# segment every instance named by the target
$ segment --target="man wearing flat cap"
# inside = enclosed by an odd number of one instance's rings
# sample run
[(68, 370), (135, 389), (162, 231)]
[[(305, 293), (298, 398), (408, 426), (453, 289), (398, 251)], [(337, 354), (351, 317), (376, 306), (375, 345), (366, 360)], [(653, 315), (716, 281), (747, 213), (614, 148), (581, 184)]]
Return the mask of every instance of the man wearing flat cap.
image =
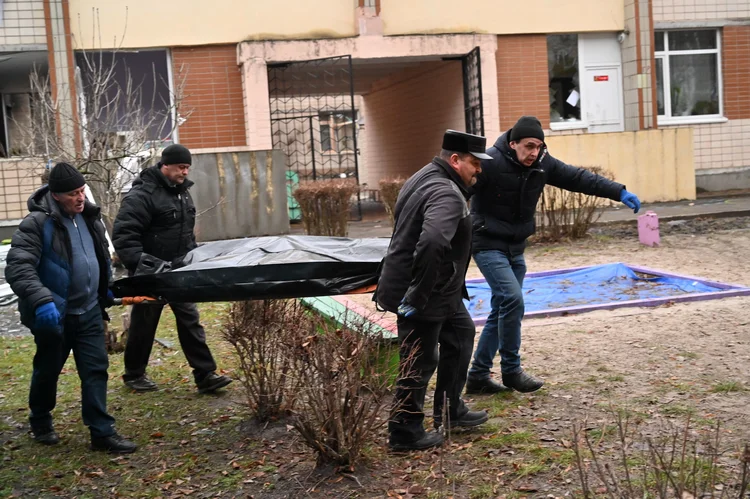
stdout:
[[(533, 392), (543, 387), (543, 381), (522, 369), (519, 352), (521, 341), (521, 323), (524, 313), (522, 286), (526, 271), (524, 252), (527, 238), (535, 232), (535, 220), (536, 206), (546, 184), (568, 190), (620, 201), (637, 213), (641, 202), (622, 185), (587, 170), (569, 165), (549, 155), (544, 140), (544, 132), (538, 118), (524, 115), (486, 151), (490, 157), (482, 162), (482, 174), (478, 176), (472, 199), (471, 208), (473, 223), (473, 255), (476, 263), (492, 290), (491, 310), (479, 339), (466, 385), (467, 394), (495, 393), (511, 389), (521, 392)], [(490, 373), (494, 357), (500, 351), (502, 384), (493, 380)]]
[(484, 137), (448, 130), (444, 135), (440, 154), (407, 180), (400, 192), (395, 207), (393, 236), (383, 263), (378, 285), (373, 298), (382, 308), (396, 314), (400, 346), (400, 374), (394, 399), (393, 413), (389, 422), (389, 446), (394, 451), (420, 450), (441, 445), (444, 439), (440, 431), (427, 432), (424, 427), (423, 405), (429, 380), (437, 368), (437, 383), (434, 398), (434, 427), (474, 427), (488, 420), (486, 411), (470, 411), (460, 396), (465, 383), (476, 328), (462, 300), (468, 297), (464, 282), (471, 255), (471, 221), (467, 203), (469, 191), (481, 169), (480, 160), (490, 158), (484, 153), (486, 141)]
[[(196, 210), (189, 189), (194, 183), (187, 178), (192, 162), (191, 152), (182, 145), (174, 144), (165, 148), (157, 165), (142, 171), (123, 201), (114, 223), (113, 243), (118, 256), (132, 276), (143, 258), (150, 256), (170, 263), (173, 269), (179, 267), (187, 253), (197, 246), (194, 233)], [(194, 303), (171, 303), (170, 307), (175, 316), (179, 341), (185, 356), (193, 371), (194, 380), (200, 393), (212, 393), (232, 382), (230, 378), (216, 373), (217, 366), (208, 345), (197, 307)], [(140, 304), (133, 306), (124, 357), (125, 371), (123, 378), (125, 385), (138, 392), (155, 391), (158, 385), (147, 376), (146, 371), (163, 305)]]
[(55, 408), (58, 377), (72, 349), (81, 383), (82, 419), (90, 431), (92, 449), (120, 453), (129, 453), (136, 450), (136, 445), (117, 434), (114, 427), (115, 420), (107, 411), (108, 354), (106, 350), (104, 326), (104, 309), (109, 300), (110, 262), (105, 232), (98, 207), (86, 201), (84, 176), (68, 163), (59, 163), (50, 171), (48, 183), (35, 192), (28, 201), (29, 212), (14, 235), (7, 258), (6, 279), (19, 299), (19, 310), (22, 322), (31, 330), (36, 346), (29, 398), (31, 428), (35, 441), (44, 445), (57, 445), (60, 440), (54, 428), (51, 412)]

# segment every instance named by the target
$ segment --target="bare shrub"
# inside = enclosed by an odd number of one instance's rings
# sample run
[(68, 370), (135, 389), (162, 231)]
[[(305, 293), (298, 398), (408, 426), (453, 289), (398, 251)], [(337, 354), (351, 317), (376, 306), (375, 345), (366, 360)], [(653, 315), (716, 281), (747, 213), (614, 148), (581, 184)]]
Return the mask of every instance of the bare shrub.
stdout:
[(352, 196), (359, 192), (359, 186), (351, 181), (345, 180), (324, 180), (303, 184), (294, 191), (293, 195), (299, 204), (301, 212), (302, 221), (306, 234), (312, 235), (347, 237), (348, 231), (348, 220)]
[(617, 441), (612, 452), (612, 444), (601, 445), (601, 441), (593, 442), (584, 424), (574, 422), (572, 446), (583, 497), (588, 498), (600, 496), (629, 499), (643, 498), (676, 499), (717, 498), (744, 498), (747, 491), (750, 478), (750, 447), (746, 444), (743, 450), (721, 451), (719, 424), (710, 435), (701, 439), (694, 434), (689, 419), (682, 428), (671, 426), (651, 437), (654, 432), (639, 434), (630, 416), (621, 411), (616, 414), (616, 429)]
[(319, 464), (331, 464), (350, 469), (361, 455), (363, 448), (367, 442), (372, 440), (380, 427), (387, 423), (387, 418), (382, 417), (397, 368), (392, 366), (390, 360), (395, 349), (370, 332), (367, 327), (354, 325), (351, 321), (341, 321), (346, 327), (342, 328), (317, 317), (315, 332), (306, 338), (298, 345), (294, 354), (294, 371), (300, 378), (300, 403), (294, 415), (294, 426), (302, 437), (304, 442), (316, 452)]
[(241, 380), (248, 406), (256, 420), (263, 422), (288, 414), (294, 406), (301, 378), (289, 375), (295, 361), (289, 352), (301, 339), (309, 334), (309, 319), (303, 306), (297, 300), (258, 300), (232, 303), (226, 317), (222, 333), (224, 338), (234, 347), (242, 375)]
[(395, 207), (398, 195), (406, 180), (406, 179), (400, 177), (393, 179), (384, 179), (380, 180), (379, 184), (381, 196), (390, 220), (392, 227), (394, 224)]
[[(555, 242), (566, 238), (575, 239), (584, 237), (591, 225), (601, 217), (602, 211), (602, 203), (599, 197), (569, 191), (547, 185), (543, 191), (537, 215), (537, 233), (534, 240), (549, 242)], [(599, 167), (591, 167), (586, 169), (609, 179), (615, 178), (612, 174)]]

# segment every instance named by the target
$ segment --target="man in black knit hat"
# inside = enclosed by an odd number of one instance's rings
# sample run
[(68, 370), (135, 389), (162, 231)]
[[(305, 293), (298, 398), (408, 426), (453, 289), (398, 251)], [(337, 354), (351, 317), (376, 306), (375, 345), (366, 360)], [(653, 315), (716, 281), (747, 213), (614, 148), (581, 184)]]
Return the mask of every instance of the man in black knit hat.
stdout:
[[(532, 392), (542, 387), (543, 381), (524, 371), (520, 362), (521, 324), (524, 313), (522, 286), (526, 271), (524, 252), (527, 238), (534, 233), (536, 205), (546, 184), (573, 191), (620, 201), (637, 213), (640, 207), (639, 198), (626, 190), (625, 186), (581, 168), (570, 166), (549, 155), (544, 140), (544, 132), (538, 118), (524, 115), (486, 151), (493, 158), (482, 162), (482, 171), (475, 185), (471, 208), (473, 227), (473, 258), (492, 290), (491, 310), (479, 339), (466, 385), (466, 392), (470, 394), (495, 393), (509, 389), (525, 392)], [(502, 384), (491, 379), (490, 372), (494, 357), (499, 351), (501, 359)]]
[(108, 288), (111, 270), (105, 231), (98, 207), (86, 201), (84, 176), (68, 163), (58, 163), (50, 172), (48, 182), (28, 199), (29, 212), (13, 236), (5, 270), (6, 279), (19, 299), (19, 310), (22, 322), (32, 331), (36, 346), (29, 398), (31, 429), (36, 442), (46, 445), (56, 445), (60, 438), (54, 429), (51, 412), (55, 408), (58, 377), (72, 349), (81, 383), (83, 423), (90, 429), (92, 449), (120, 453), (129, 453), (136, 450), (136, 445), (117, 434), (114, 428), (114, 419), (106, 410), (108, 356), (104, 334), (105, 307), (111, 298)]
[[(143, 258), (155, 257), (170, 263), (172, 268), (178, 268), (188, 252), (196, 247), (194, 231), (196, 211), (189, 189), (194, 183), (187, 178), (192, 162), (191, 152), (185, 147), (176, 143), (163, 149), (160, 163), (141, 172), (123, 201), (114, 223), (113, 243), (118, 256), (132, 276)], [(216, 373), (216, 364), (208, 346), (196, 305), (192, 303), (171, 303), (170, 306), (175, 316), (179, 341), (193, 373), (195, 382), (200, 393), (211, 393), (231, 383), (231, 378)], [(133, 306), (124, 357), (125, 369), (123, 380), (127, 386), (138, 392), (157, 390), (157, 385), (145, 374), (163, 305), (140, 304)]]

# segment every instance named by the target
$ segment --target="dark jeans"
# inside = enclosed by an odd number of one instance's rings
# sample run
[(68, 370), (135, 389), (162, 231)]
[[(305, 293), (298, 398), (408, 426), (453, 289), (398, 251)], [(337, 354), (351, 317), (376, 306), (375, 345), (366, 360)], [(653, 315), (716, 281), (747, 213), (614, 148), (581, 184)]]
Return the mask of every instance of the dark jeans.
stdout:
[(436, 369), (438, 370), (434, 400), (434, 415), (442, 415), (444, 395), (449, 405), (448, 415), (451, 420), (458, 419), (469, 411), (460, 396), (465, 384), (475, 336), (475, 326), (468, 312), (462, 302), (458, 311), (443, 322), (428, 322), (399, 317), (397, 321), (400, 346), (401, 370), (394, 399), (394, 414), (389, 422), (390, 442), (409, 442), (417, 440), (425, 434), (423, 423), (425, 417), (423, 409), (426, 392), (429, 381)]
[(520, 354), (521, 338), (521, 325), (525, 310), (522, 286), (527, 268), (523, 254), (510, 255), (502, 251), (491, 250), (475, 253), (474, 259), (492, 291), (491, 310), (480, 336), (468, 378), (481, 380), (489, 378), (495, 355), (499, 352), (501, 360), (501, 372), (505, 374), (516, 373), (522, 371)]
[(113, 417), (107, 413), (106, 406), (108, 372), (108, 360), (101, 309), (96, 305), (92, 310), (81, 315), (66, 315), (62, 327), (62, 331), (46, 329), (32, 330), (37, 348), (33, 361), (33, 371), (29, 396), (30, 416), (30, 423), (33, 430), (42, 431), (52, 428), (52, 419), (51, 412), (56, 405), (57, 383), (59, 375), (72, 349), (81, 385), (83, 423), (89, 428), (92, 438), (105, 437), (115, 433)]
[[(164, 305), (139, 304), (134, 305), (131, 314), (131, 320), (126, 347), (124, 355), (125, 373), (123, 377), (126, 381), (135, 379), (145, 374), (159, 321)], [(199, 313), (195, 304), (191, 303), (171, 303), (170, 306), (175, 316), (179, 341), (184, 354), (193, 370), (196, 381), (200, 381), (209, 373), (216, 370), (216, 365), (205, 339), (205, 332), (200, 322)]]

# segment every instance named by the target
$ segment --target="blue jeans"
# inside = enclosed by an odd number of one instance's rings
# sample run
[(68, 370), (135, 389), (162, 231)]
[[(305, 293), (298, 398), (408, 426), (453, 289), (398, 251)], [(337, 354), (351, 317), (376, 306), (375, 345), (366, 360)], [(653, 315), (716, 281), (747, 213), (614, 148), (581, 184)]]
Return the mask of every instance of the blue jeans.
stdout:
[(480, 336), (468, 377), (475, 380), (489, 379), (495, 355), (499, 351), (501, 359), (501, 372), (505, 374), (517, 373), (522, 370), (519, 352), (521, 341), (521, 321), (525, 312), (522, 287), (527, 268), (523, 254), (512, 255), (498, 250), (486, 250), (474, 254), (474, 259), (492, 291), (491, 310)]
[(60, 373), (72, 349), (81, 385), (83, 423), (89, 428), (92, 438), (107, 437), (115, 433), (113, 417), (107, 413), (106, 405), (108, 374), (108, 360), (101, 308), (97, 305), (89, 311), (80, 315), (66, 315), (63, 323), (57, 331), (48, 329), (32, 330), (37, 348), (33, 361), (33, 371), (29, 396), (30, 416), (30, 423), (33, 430), (43, 432), (52, 428), (52, 419), (51, 412), (56, 404), (57, 384)]

